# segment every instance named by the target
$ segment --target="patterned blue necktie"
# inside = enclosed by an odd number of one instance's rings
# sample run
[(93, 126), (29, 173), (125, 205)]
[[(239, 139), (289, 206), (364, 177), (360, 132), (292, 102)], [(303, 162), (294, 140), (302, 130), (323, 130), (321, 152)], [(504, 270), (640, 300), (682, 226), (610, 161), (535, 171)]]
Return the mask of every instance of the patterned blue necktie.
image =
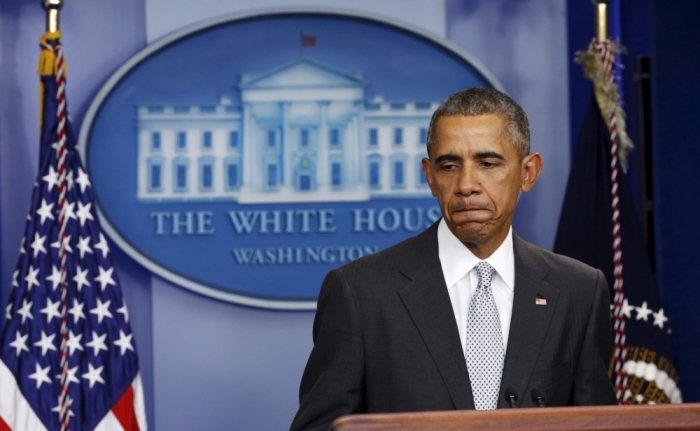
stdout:
[(496, 409), (501, 382), (504, 357), (503, 341), (498, 312), (491, 288), (491, 281), (495, 271), (491, 265), (485, 262), (481, 262), (475, 266), (479, 277), (478, 285), (471, 299), (468, 314), (466, 359), (476, 410)]

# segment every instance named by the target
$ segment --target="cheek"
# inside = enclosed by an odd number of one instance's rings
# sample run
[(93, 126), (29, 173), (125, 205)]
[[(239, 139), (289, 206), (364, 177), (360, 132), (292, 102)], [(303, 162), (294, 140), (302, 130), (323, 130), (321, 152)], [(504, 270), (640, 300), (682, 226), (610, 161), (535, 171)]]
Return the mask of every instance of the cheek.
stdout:
[(518, 194), (520, 190), (520, 183), (508, 174), (491, 176), (484, 184), (484, 188), (486, 192), (498, 213), (504, 213), (512, 210), (516, 203)]
[(443, 174), (444, 175), (435, 175), (432, 187), (433, 194), (439, 197), (442, 196), (448, 196), (452, 192), (453, 188), (453, 183), (452, 179), (448, 176)]
[(509, 182), (512, 178), (511, 172), (506, 168), (504, 169), (495, 169), (485, 172), (483, 176), (484, 180), (497, 185), (503, 186), (504, 184)]

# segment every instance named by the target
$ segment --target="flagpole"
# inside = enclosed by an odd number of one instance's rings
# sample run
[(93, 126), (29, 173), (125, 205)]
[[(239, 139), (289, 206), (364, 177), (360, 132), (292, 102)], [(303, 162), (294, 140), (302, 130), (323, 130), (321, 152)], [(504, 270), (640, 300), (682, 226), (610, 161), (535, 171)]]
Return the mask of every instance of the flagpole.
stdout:
[[(68, 163), (69, 153), (66, 129), (68, 125), (66, 113), (65, 94), (65, 63), (60, 42), (59, 17), (59, 12), (63, 4), (63, 0), (42, 0), (42, 5), (46, 11), (46, 28), (47, 32), (42, 38), (42, 53), (40, 57), (39, 74), (45, 77), (55, 77), (56, 83), (56, 144), (58, 180), (58, 234), (60, 270), (60, 339), (59, 344), (60, 372), (58, 376), (61, 387), (59, 393), (57, 409), (59, 416), (60, 431), (68, 431), (71, 426), (71, 407), (72, 401), (69, 396), (70, 381), (69, 377), (67, 335), (68, 331), (67, 305), (68, 287), (68, 272), (67, 255), (69, 247), (70, 236), (66, 233), (68, 222), (67, 211), (68, 205), (68, 176), (73, 175), (68, 170)], [(45, 96), (42, 80), (42, 98)]]
[(611, 175), (610, 179), (611, 191), (613, 246), (613, 273), (614, 277), (613, 294), (613, 319), (614, 341), (613, 367), (614, 385), (618, 400), (621, 404), (628, 402), (628, 378), (624, 367), (627, 361), (626, 330), (625, 316), (623, 310), (624, 306), (627, 302), (624, 292), (624, 286), (620, 224), (618, 174), (618, 123), (624, 121), (624, 115), (620, 112), (617, 89), (614, 84), (613, 73), (615, 53), (615, 48), (608, 35), (608, 4), (611, 0), (596, 0), (596, 49), (600, 56), (606, 81), (608, 85), (612, 84), (615, 93), (609, 110), (601, 108), (602, 114), (607, 117), (609, 125), (611, 145)]
[(63, 0), (42, 0), (42, 5), (46, 12), (46, 32), (54, 32), (59, 30), (59, 11), (63, 5)]
[(602, 42), (608, 39), (608, 6), (609, 0), (597, 0), (596, 17), (596, 38), (598, 42)]

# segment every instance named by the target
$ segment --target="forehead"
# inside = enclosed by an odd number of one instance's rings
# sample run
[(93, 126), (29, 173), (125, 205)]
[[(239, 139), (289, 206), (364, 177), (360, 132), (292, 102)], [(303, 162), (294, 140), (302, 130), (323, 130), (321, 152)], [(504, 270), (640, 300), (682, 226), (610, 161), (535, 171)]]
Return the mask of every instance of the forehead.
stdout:
[(509, 144), (505, 128), (505, 122), (499, 114), (485, 114), (474, 116), (467, 116), (457, 115), (440, 117), (437, 121), (435, 127), (435, 138), (430, 153), (438, 153), (470, 150), (479, 151), (497, 151), (501, 153), (509, 152), (511, 148), (517, 152), (514, 146)]

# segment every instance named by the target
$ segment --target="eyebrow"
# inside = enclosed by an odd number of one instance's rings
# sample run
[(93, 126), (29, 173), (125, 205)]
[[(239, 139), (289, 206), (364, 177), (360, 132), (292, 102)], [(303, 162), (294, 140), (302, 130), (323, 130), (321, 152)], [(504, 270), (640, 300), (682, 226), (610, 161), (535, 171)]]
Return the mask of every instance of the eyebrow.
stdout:
[(449, 153), (440, 156), (436, 158), (435, 163), (440, 163), (446, 161), (457, 161), (462, 159), (458, 156), (454, 154), (449, 154)]
[(505, 158), (500, 154), (496, 152), (492, 151), (488, 151), (484, 152), (480, 152), (475, 154), (475, 158), (481, 159), (492, 158), (503, 160), (505, 160)]

